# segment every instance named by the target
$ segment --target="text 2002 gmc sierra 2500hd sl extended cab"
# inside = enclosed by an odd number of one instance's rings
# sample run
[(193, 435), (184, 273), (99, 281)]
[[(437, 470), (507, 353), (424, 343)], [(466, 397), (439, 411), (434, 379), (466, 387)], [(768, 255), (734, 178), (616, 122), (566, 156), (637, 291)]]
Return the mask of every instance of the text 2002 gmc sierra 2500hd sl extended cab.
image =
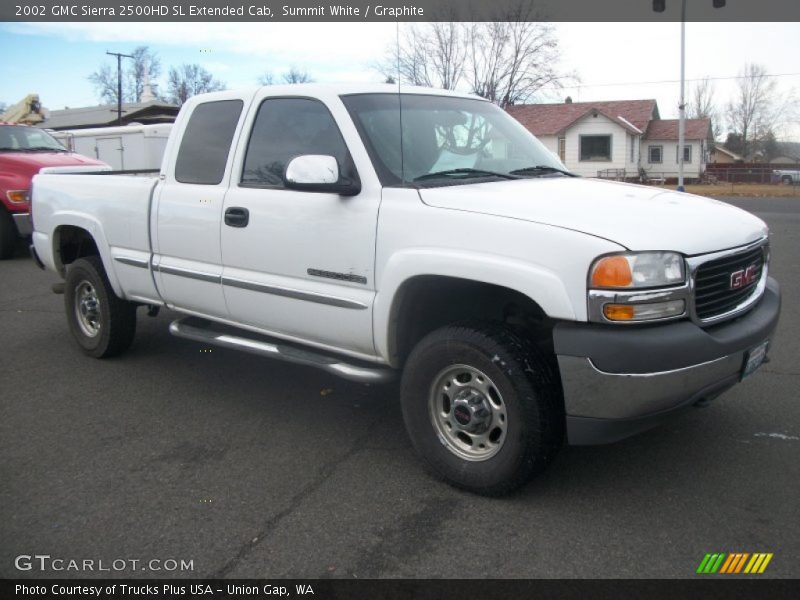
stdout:
[(95, 174), (39, 174), (33, 184), (33, 255), (65, 278), (65, 305), (70, 330), (87, 355), (104, 358), (125, 351), (134, 336), (137, 305), (166, 306), (189, 315), (172, 323), (170, 331), (179, 336), (315, 366), (356, 381), (381, 382), (402, 371), (401, 404), (410, 439), (432, 471), (453, 484), (483, 494), (504, 494), (545, 468), (565, 439), (572, 444), (606, 443), (645, 429), (673, 410), (715, 396), (755, 370), (764, 359), (781, 308), (778, 284), (768, 276), (768, 229), (760, 219), (726, 204), (686, 194), (573, 177), (540, 142), (496, 105), (471, 96), (428, 89), (302, 85), (197, 95), (183, 106), (168, 143), (160, 176), (152, 178)]

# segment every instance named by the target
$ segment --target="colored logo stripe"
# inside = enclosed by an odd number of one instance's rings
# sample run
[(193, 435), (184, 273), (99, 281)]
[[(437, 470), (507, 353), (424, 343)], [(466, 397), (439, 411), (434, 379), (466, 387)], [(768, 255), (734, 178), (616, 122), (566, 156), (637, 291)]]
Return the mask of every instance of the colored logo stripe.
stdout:
[(724, 553), (708, 553), (704, 557), (697, 569), (697, 574), (737, 574), (741, 573), (750, 574), (760, 574), (764, 572), (767, 566), (773, 557), (773, 553), (732, 553), (728, 554)]

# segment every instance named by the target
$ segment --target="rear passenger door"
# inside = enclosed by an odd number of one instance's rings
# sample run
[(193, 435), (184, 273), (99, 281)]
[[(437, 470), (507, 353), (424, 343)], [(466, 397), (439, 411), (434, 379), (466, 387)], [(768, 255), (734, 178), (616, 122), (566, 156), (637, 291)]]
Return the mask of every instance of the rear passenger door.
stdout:
[(222, 266), (220, 240), (220, 231), (223, 200), (229, 183), (233, 145), (237, 139), (244, 113), (245, 100), (230, 93), (218, 100), (197, 102), (186, 107), (182, 116), (188, 111), (188, 120), (180, 140), (170, 140), (166, 155), (176, 157), (167, 167), (151, 219), (151, 231), (153, 235), (153, 265), (160, 293), (169, 306), (189, 312), (216, 317), (227, 317), (228, 312), (221, 287)]
[(337, 96), (325, 103), (318, 99), (295, 97), (266, 97), (253, 105), (245, 154), (237, 161), (234, 177), (224, 203), (224, 213), (247, 213), (247, 223), (223, 223), (221, 236), (223, 264), (223, 289), (232, 319), (278, 336), (366, 355), (374, 355), (371, 318), (374, 293), (374, 266), (375, 236), (380, 190), (362, 178), (362, 192), (355, 196), (345, 197), (334, 193), (299, 191), (285, 188), (282, 175), (289, 160), (300, 155), (332, 155), (337, 159), (342, 173), (354, 179), (367, 170), (367, 165), (356, 166), (340, 126), (345, 127), (351, 144), (357, 134)]

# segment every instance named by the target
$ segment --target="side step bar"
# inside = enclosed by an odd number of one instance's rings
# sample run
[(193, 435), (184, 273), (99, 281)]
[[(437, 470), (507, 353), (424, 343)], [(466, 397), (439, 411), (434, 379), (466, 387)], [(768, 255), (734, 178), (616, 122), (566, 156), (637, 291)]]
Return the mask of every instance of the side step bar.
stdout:
[[(395, 379), (397, 373), (393, 370), (383, 367), (358, 365), (343, 362), (341, 358), (304, 349), (275, 340), (263, 338), (257, 340), (258, 335), (196, 317), (187, 317), (171, 322), (169, 330), (172, 335), (208, 344), (242, 351), (258, 355), (318, 368), (348, 380), (364, 383), (385, 383)], [(244, 337), (249, 334), (254, 337)]]

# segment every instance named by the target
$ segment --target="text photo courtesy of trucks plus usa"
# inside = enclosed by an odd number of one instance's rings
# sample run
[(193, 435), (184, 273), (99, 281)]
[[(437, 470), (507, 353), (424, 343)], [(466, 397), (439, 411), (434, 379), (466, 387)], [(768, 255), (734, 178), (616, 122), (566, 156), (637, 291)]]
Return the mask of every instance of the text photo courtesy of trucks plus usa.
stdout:
[[(515, 0), (525, 20), (333, 23), (297, 20), (277, 23), (130, 21), (0, 23), (1, 54), (30, 54), (33, 68), (0, 63), (0, 95), (22, 100), (0, 106), (0, 333), (17, 368), (0, 378), (0, 448), (8, 456), (0, 475), (0, 574), (13, 597), (350, 597), (327, 580), (416, 580), (421, 588), (391, 588), (401, 597), (414, 597), (436, 581), (637, 578), (689, 579), (701, 585), (723, 576), (795, 577), (797, 442), (796, 371), (792, 367), (798, 311), (787, 300), (798, 287), (797, 240), (796, 98), (781, 78), (786, 64), (748, 65), (734, 78), (725, 66), (703, 81), (731, 91), (729, 107), (715, 108), (707, 91), (705, 112), (688, 108), (680, 53), (652, 73), (579, 74), (589, 24), (537, 22), (529, 0)], [(675, 18), (664, 23), (593, 23), (627, 35), (669, 40), (681, 54), (686, 24)], [(734, 92), (759, 86), (767, 99), (750, 132), (737, 121)], [(734, 49), (743, 23), (694, 23), (688, 32)], [(466, 588), (443, 589), (437, 597), (535, 597), (535, 588)], [(751, 23), (754, 37), (793, 35), (791, 28)], [(60, 64), (59, 49), (76, 68), (66, 76), (33, 71)], [(620, 43), (610, 41), (605, 63), (620, 59)], [(637, 558), (657, 553), (664, 557), (645, 569)], [(649, 16), (665, 3), (646, 1)]]

